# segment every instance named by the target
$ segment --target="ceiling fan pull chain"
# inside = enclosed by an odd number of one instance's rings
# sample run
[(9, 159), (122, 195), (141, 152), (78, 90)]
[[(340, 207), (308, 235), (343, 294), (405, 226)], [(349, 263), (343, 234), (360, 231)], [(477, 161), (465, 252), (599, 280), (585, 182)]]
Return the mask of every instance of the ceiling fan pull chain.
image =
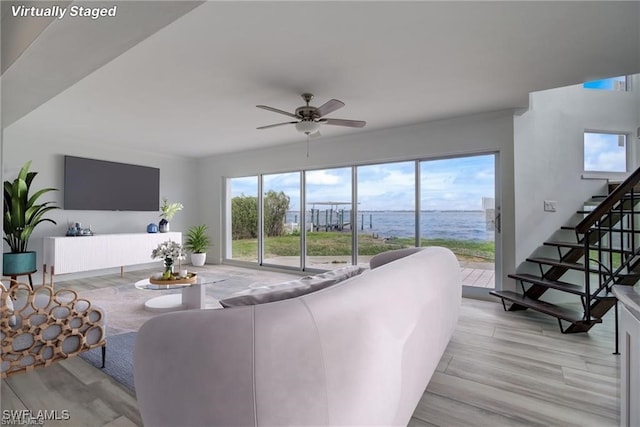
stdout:
[(306, 157), (309, 158), (309, 145), (310, 135), (309, 133), (305, 134), (307, 135), (307, 148)]

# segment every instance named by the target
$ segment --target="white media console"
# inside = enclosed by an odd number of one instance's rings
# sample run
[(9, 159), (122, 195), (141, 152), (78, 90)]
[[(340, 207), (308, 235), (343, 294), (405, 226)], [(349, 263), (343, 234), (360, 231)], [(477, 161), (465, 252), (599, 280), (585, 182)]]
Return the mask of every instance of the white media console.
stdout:
[(112, 234), (72, 237), (44, 237), (44, 275), (49, 272), (52, 284), (54, 274), (56, 275), (117, 267), (121, 267), (121, 273), (125, 266), (154, 262), (151, 258), (151, 252), (161, 243), (168, 240), (182, 243), (182, 234), (178, 232), (169, 232), (165, 233), (148, 233)]

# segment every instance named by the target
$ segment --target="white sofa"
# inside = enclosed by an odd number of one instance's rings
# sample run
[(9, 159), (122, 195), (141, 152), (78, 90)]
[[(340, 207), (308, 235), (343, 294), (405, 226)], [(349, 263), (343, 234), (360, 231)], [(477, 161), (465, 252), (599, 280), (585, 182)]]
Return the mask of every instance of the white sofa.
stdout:
[(378, 267), (325, 289), (291, 299), (263, 304), (212, 310), (197, 310), (164, 314), (145, 322), (137, 335), (134, 353), (134, 377), (139, 407), (145, 426), (215, 426), (392, 425), (405, 426), (409, 421), (447, 345), (456, 325), (461, 301), (460, 266), (450, 250), (438, 247), (429, 247), (422, 250), (380, 255), (370, 263)]

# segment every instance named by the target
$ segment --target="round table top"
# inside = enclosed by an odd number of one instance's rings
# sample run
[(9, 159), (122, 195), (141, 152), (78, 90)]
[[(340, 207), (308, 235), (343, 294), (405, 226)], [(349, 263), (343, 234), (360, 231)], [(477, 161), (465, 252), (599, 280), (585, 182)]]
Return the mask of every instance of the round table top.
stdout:
[(193, 284), (154, 284), (150, 283), (149, 278), (147, 278), (137, 281), (134, 286), (138, 289), (155, 290), (161, 290), (180, 289), (196, 285), (205, 285), (225, 281), (229, 277), (217, 274), (200, 274), (200, 272), (197, 276), (197, 281)]

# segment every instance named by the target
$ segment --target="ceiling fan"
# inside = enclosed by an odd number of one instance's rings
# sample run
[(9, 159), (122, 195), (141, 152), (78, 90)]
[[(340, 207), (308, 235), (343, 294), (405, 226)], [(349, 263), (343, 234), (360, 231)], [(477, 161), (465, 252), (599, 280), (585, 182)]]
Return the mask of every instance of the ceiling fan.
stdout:
[(321, 124), (334, 125), (361, 128), (367, 125), (365, 121), (354, 120), (325, 118), (324, 116), (344, 106), (344, 103), (336, 99), (332, 99), (319, 107), (310, 106), (309, 103), (313, 97), (313, 94), (305, 93), (301, 95), (306, 105), (299, 107), (292, 113), (264, 105), (257, 105), (256, 107), (288, 116), (298, 120), (258, 127), (257, 129), (265, 129), (290, 124), (294, 124), (297, 130), (307, 135), (311, 135), (315, 136), (319, 135), (319, 128)]

